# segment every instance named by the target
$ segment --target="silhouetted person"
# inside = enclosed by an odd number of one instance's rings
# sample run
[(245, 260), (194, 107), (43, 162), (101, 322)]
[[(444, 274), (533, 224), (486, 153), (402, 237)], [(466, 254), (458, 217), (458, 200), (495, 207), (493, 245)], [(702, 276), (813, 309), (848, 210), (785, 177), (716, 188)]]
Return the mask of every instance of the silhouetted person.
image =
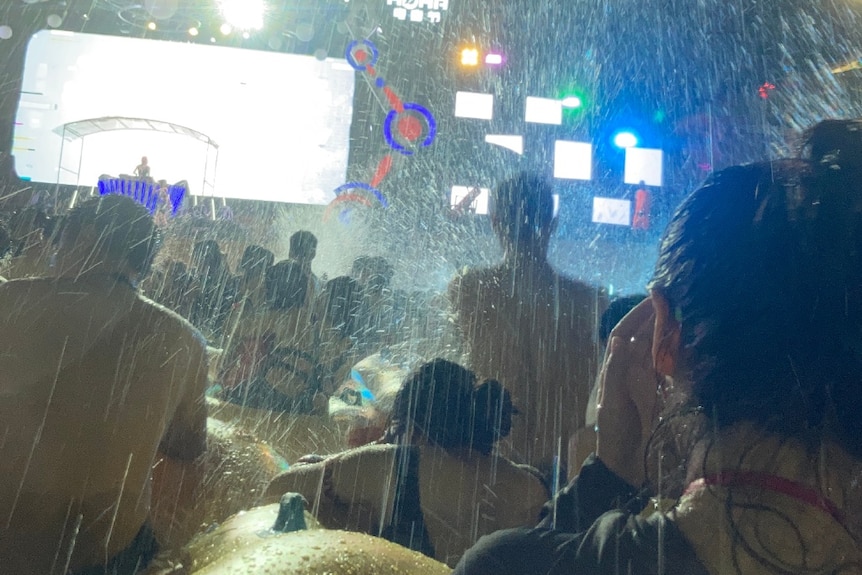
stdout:
[(550, 478), (554, 469), (565, 470), (569, 441), (574, 432), (583, 425), (588, 396), (598, 368), (598, 355), (595, 336), (599, 315), (605, 306), (605, 298), (593, 287), (560, 275), (547, 261), (548, 246), (556, 224), (551, 185), (542, 178), (529, 174), (521, 174), (500, 184), (491, 193), (489, 208), (493, 228), (504, 251), (503, 262), (491, 268), (471, 270), (450, 282), (449, 293), (463, 338), (469, 349), (471, 367), (479, 374), (499, 380), (511, 393), (516, 411), (510, 439), (502, 444), (514, 460), (535, 466)]
[(318, 238), (311, 232), (304, 230), (300, 230), (291, 235), (289, 242), (289, 252), (288, 257), (302, 266), (303, 270), (309, 278), (310, 282), (310, 289), (307, 297), (312, 298), (319, 294), (323, 286), (320, 280), (312, 271), (312, 263), (317, 253)]

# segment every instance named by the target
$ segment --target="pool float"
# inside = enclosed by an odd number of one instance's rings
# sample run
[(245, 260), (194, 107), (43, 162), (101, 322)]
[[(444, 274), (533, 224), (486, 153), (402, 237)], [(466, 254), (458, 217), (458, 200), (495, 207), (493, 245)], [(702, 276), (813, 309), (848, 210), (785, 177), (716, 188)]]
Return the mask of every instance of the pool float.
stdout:
[(414, 551), (374, 536), (352, 532), (322, 529), (304, 509), (304, 501), (299, 494), (285, 494), (279, 503), (256, 508), (236, 514), (216, 529), (198, 536), (187, 548), (188, 572), (193, 575), (234, 575), (241, 574), (296, 575), (317, 575), (325, 573), (333, 575), (385, 575), (389, 574), (448, 575), (451, 571), (449, 567)]

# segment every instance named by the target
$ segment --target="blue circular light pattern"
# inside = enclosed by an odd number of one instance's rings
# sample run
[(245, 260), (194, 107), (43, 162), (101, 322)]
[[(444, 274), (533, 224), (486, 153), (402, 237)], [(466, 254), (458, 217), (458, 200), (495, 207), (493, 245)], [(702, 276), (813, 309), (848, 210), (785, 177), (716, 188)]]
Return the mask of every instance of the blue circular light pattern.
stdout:
[[(347, 46), (345, 53), (345, 58), (351, 66), (358, 71), (365, 71), (368, 66), (373, 66), (377, 61), (379, 57), (379, 52), (374, 43), (367, 39), (351, 41)], [(356, 60), (355, 55), (360, 49), (365, 51), (369, 56), (368, 60), (361, 63)]]
[(336, 188), (334, 192), (337, 196), (343, 193), (351, 190), (360, 189), (372, 193), (384, 208), (388, 208), (388, 202), (384, 195), (378, 190), (366, 182), (348, 182)]
[[(425, 118), (428, 127), (428, 131), (425, 138), (420, 144), (423, 148), (432, 144), (435, 138), (437, 127), (436, 120), (431, 112), (425, 107), (415, 103), (409, 102), (403, 105), (404, 110), (411, 110), (417, 112)], [(392, 125), (394, 121), (399, 114), (396, 110), (391, 110), (386, 117), (384, 124), (384, 136), (387, 143), (392, 149), (404, 155), (412, 155), (414, 152), (408, 149), (396, 141), (392, 133)]]

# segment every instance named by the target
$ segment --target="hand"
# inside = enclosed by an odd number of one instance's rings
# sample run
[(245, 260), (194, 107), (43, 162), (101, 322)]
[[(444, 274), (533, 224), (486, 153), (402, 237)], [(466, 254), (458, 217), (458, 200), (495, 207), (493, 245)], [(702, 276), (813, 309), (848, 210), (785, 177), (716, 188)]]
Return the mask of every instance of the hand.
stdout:
[(645, 482), (644, 459), (647, 445), (658, 420), (660, 405), (659, 383), (662, 379), (653, 366), (652, 347), (655, 315), (651, 299), (647, 298), (625, 316), (612, 331), (599, 381), (597, 419), (597, 443), (596, 454), (612, 471), (635, 487), (639, 487)]

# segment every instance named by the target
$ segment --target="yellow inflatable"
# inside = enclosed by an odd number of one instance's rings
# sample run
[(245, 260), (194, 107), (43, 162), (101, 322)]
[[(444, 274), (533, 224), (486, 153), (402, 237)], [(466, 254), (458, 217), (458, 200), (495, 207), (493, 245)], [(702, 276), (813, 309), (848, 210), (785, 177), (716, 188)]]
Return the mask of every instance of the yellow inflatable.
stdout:
[(237, 514), (215, 530), (197, 537), (187, 548), (188, 572), (192, 575), (319, 575), (325, 573), (335, 575), (447, 575), (452, 572), (447, 566), (389, 541), (361, 533), (320, 529), (310, 514), (303, 513), (308, 529), (281, 533), (273, 529), (279, 516), (280, 504), (273, 504)]

